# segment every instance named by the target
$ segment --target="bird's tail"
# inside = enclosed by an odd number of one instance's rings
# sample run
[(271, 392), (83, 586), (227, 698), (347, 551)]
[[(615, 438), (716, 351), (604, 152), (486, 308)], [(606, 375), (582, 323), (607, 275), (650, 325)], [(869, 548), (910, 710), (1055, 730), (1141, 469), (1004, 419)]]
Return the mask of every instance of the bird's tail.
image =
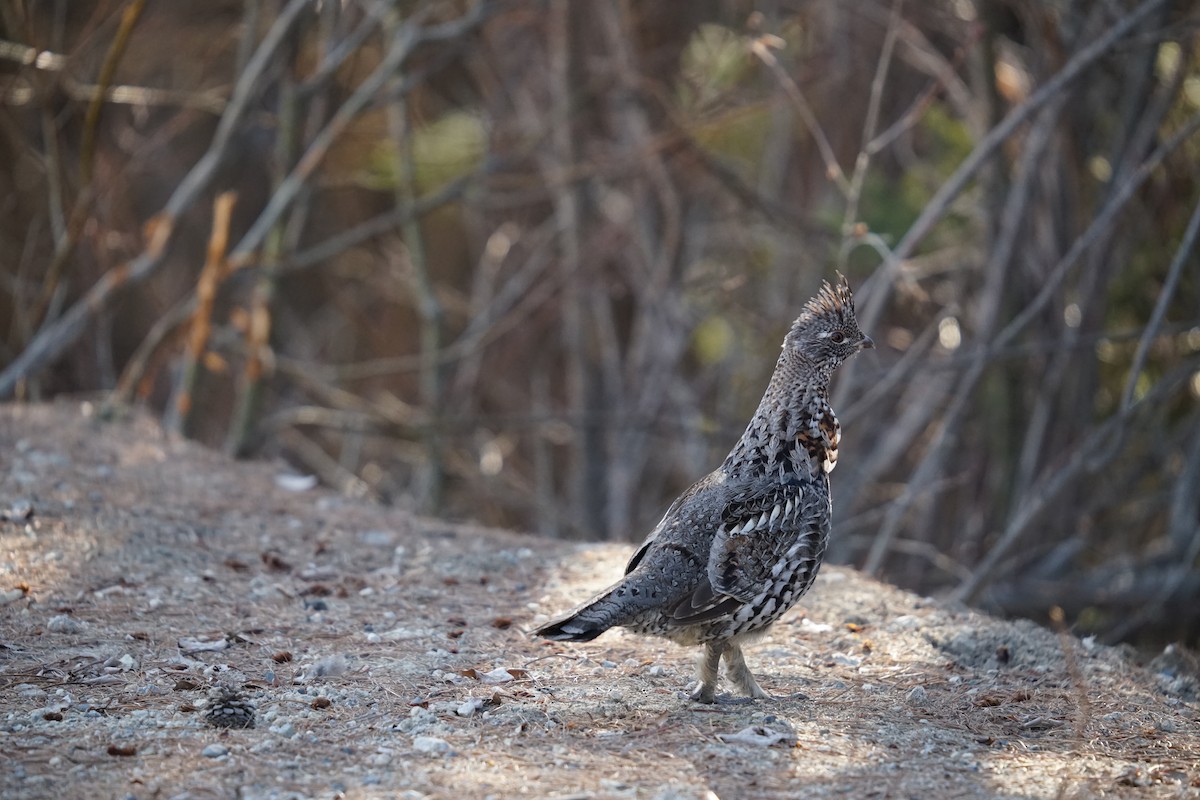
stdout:
[(534, 635), (557, 641), (591, 641), (606, 631), (627, 621), (629, 615), (625, 600), (618, 592), (622, 584), (618, 584), (574, 610), (536, 629)]

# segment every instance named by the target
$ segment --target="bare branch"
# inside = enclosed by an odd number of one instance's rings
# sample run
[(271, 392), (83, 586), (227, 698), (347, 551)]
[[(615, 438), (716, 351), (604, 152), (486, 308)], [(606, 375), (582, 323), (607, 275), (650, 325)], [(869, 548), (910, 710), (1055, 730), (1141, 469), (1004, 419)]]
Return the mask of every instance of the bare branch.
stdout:
[(42, 328), (24, 350), (0, 374), (0, 398), (11, 397), (18, 383), (44, 367), (59, 356), (80, 337), (96, 313), (110, 304), (119, 291), (143, 281), (157, 270), (173, 231), (176, 219), (191, 206), (212, 181), (218, 167), (226, 156), (234, 132), (260, 89), (261, 80), (292, 27), (308, 6), (308, 0), (289, 0), (239, 79), (207, 151), (176, 188), (157, 217), (146, 249), (131, 261), (105, 275), (59, 318)]
[(1074, 54), (1065, 66), (1018, 107), (1014, 109), (979, 142), (946, 182), (939, 189), (894, 249), (890, 258), (871, 279), (871, 286), (859, 315), (864, 329), (870, 330), (875, 324), (890, 293), (890, 286), (897, 270), (977, 172), (994, 154), (1001, 144), (1032, 115), (1061, 92), (1133, 30), (1147, 17), (1162, 6), (1168, 0), (1146, 0), (1129, 13), (1124, 15), (1103, 35)]
[(1132, 404), (1139, 378), (1144, 368), (1150, 345), (1158, 334), (1164, 320), (1167, 308), (1179, 283), (1184, 265), (1188, 263), (1200, 234), (1200, 202), (1198, 202), (1191, 215), (1185, 232), (1169, 268), (1166, 280), (1138, 345), (1122, 395), (1121, 404), (1123, 410)]

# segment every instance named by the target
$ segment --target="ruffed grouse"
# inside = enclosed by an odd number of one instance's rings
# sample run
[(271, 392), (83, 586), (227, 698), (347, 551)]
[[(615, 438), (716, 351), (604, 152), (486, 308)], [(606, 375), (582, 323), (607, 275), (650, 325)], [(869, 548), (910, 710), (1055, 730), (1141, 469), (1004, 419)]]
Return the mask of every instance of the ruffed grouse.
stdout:
[(752, 698), (767, 698), (746, 664), (740, 645), (762, 634), (811, 587), (823, 559), (832, 522), (828, 474), (836, 463), (840, 433), (839, 423), (828, 403), (828, 383), (837, 365), (873, 343), (857, 326), (850, 289), (843, 277), (836, 286), (825, 283), (791, 327), (766, 392), (743, 435), (719, 468), (695, 483), (676, 500), (627, 565), (624, 578), (582, 606), (537, 630), (535, 634), (554, 640), (589, 641), (616, 625), (643, 634), (660, 635), (685, 645), (705, 644), (694, 700), (710, 703), (715, 701), (720, 659), (725, 658), (727, 676), (738, 690)]

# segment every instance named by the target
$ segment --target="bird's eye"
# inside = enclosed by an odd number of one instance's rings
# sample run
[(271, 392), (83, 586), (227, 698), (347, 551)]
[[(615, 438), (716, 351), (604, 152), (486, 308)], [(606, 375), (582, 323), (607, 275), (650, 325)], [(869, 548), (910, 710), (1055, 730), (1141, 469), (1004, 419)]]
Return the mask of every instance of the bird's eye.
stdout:
[(830, 341), (836, 344), (841, 344), (846, 341), (845, 336), (841, 331), (834, 331), (830, 336)]

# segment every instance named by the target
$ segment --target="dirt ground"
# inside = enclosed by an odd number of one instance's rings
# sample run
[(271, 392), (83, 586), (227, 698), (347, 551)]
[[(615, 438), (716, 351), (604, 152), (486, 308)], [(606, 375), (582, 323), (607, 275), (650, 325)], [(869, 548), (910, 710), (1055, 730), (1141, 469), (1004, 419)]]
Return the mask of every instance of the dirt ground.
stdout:
[[(1170, 652), (1144, 665), (1131, 653), (922, 599), (843, 569), (827, 568), (801, 610), (790, 613), (747, 657), (773, 701), (705, 707), (686, 700), (694, 654), (670, 643), (613, 633), (581, 646), (532, 640), (524, 631), (617, 577), (630, 547), (574, 545), (430, 520), (305, 486), (278, 463), (235, 463), (194, 444), (166, 439), (147, 418), (102, 423), (84, 403), (0, 407), (0, 788), (4, 798), (508, 798), (1093, 798), (1200, 798), (1200, 700), (1193, 663)], [(216, 728), (209, 718), (246, 717), (253, 707), (254, 728)]]

